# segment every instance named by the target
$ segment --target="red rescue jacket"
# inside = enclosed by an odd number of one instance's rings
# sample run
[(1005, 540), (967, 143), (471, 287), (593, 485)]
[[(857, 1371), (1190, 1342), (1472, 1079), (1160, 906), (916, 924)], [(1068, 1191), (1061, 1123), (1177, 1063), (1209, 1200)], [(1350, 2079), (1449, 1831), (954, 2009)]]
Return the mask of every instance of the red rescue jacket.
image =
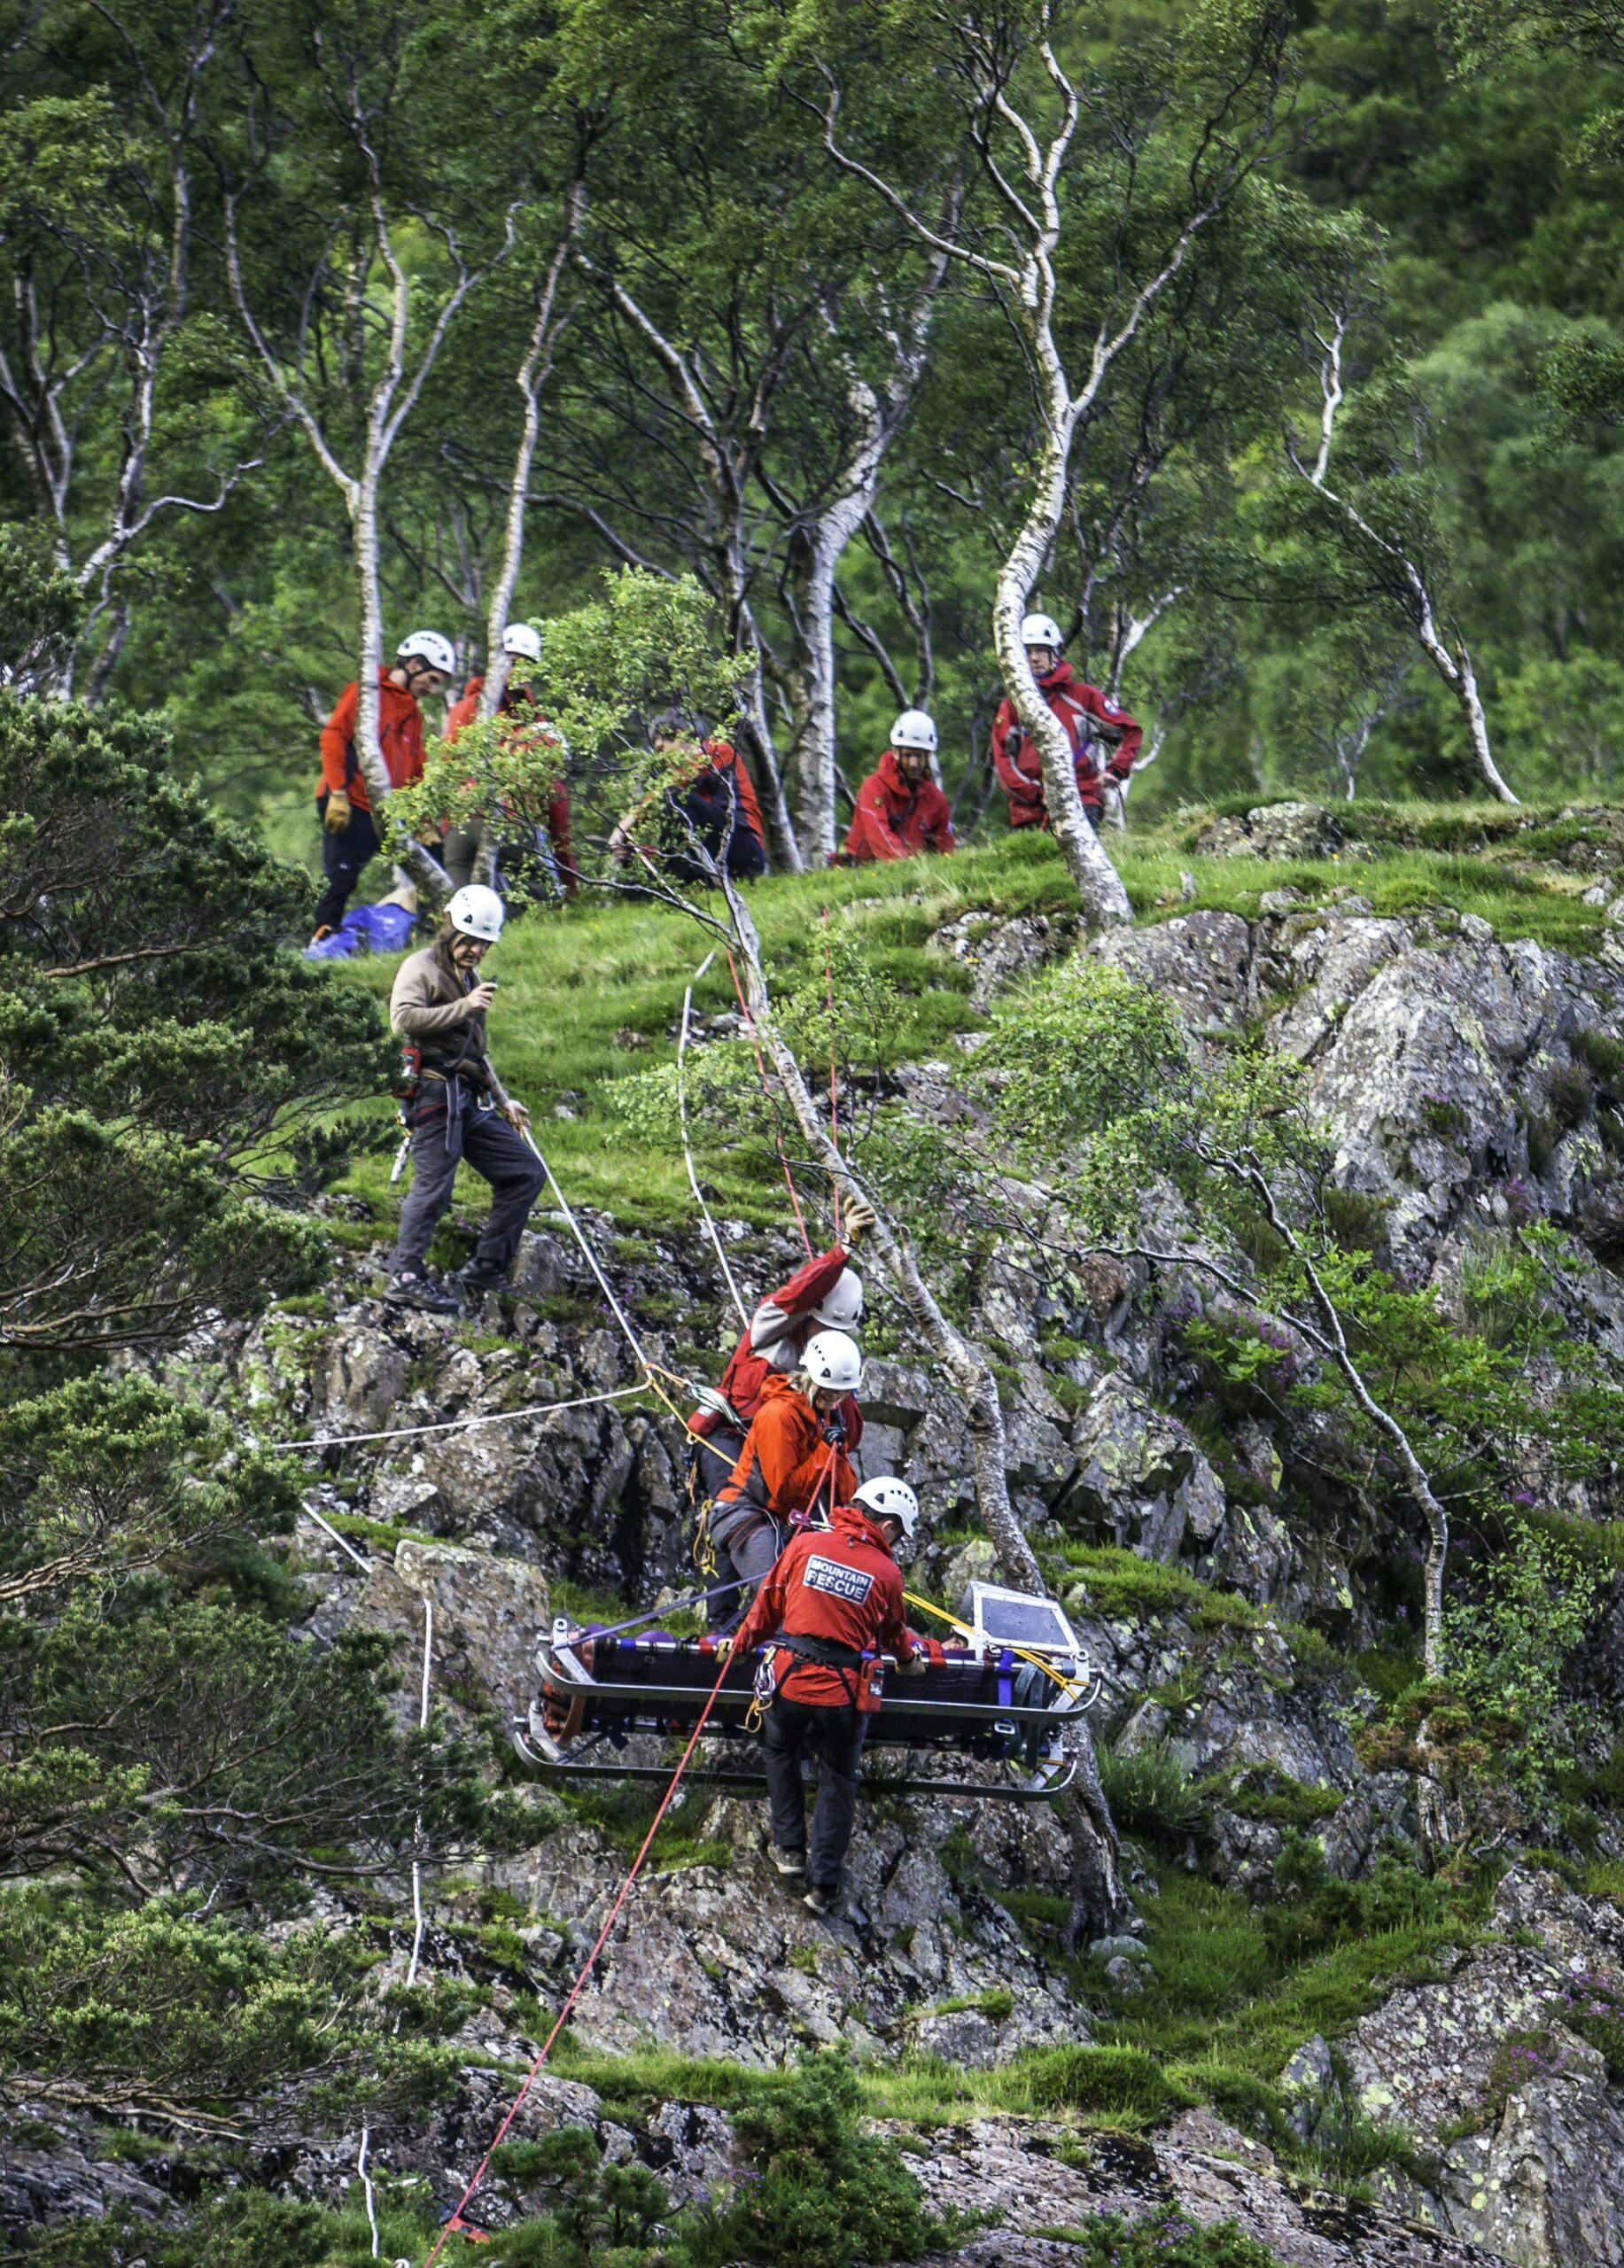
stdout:
[[(413, 693), (391, 684), (387, 670), (379, 670), (379, 740), (387, 775), (393, 788), (412, 785), (422, 777), (424, 765), (423, 717)], [(354, 742), (359, 704), (359, 681), (346, 687), (321, 734), (322, 777), (315, 793), (345, 792), (354, 808), (370, 809), (365, 778), (355, 753)]]
[[(572, 892), (579, 882), (579, 872), (573, 858), (569, 797), (565, 782), (562, 776), (554, 784), (548, 804), (547, 827), (564, 889)], [(448, 712), (446, 742), (450, 745), (478, 715), (479, 700), (486, 680), (482, 674), (469, 678), (463, 694)], [(520, 704), (510, 684), (504, 691), (498, 714), (507, 717)], [(551, 739), (544, 720), (538, 718), (525, 727), (544, 741)]]
[[(794, 1537), (764, 1581), (734, 1643), (735, 1652), (745, 1653), (779, 1635), (815, 1637), (849, 1647), (855, 1651), (889, 1651), (905, 1663), (929, 1650), (906, 1627), (902, 1575), (880, 1529), (859, 1507), (843, 1503), (833, 1512), (829, 1529), (804, 1529)], [(880, 1706), (866, 1676), (810, 1663), (781, 1648), (773, 1658), (776, 1682), (789, 1697), (814, 1705), (848, 1705), (855, 1696), (858, 1709), (871, 1713)]]
[[(821, 1327), (812, 1312), (827, 1296), (850, 1261), (846, 1248), (838, 1244), (809, 1261), (786, 1282), (758, 1304), (721, 1378), (720, 1391), (747, 1426), (758, 1414), (767, 1379), (796, 1368), (808, 1340)], [(849, 1394), (840, 1407), (847, 1426), (849, 1449), (855, 1450), (863, 1435), (863, 1418), (857, 1398)], [(721, 1421), (714, 1412), (695, 1411), (689, 1424), (693, 1430), (707, 1435)]]
[[(730, 777), (738, 822), (750, 827), (765, 848), (765, 829), (758, 797), (747, 766), (729, 742), (719, 740), (703, 743), (711, 769)], [(692, 775), (692, 784), (703, 777), (703, 766)]]
[(897, 859), (926, 851), (949, 853), (956, 848), (948, 802), (940, 788), (928, 774), (917, 786), (911, 786), (901, 773), (895, 752), (889, 748), (858, 792), (852, 821), (844, 843), (844, 853), (859, 861)]
[(808, 1514), (818, 1504), (845, 1502), (855, 1492), (856, 1480), (843, 1448), (832, 1450), (823, 1438), (823, 1425), (809, 1401), (783, 1374), (773, 1373), (764, 1384), (760, 1406), (732, 1472), (718, 1494), (718, 1505), (732, 1503), (748, 1494), (781, 1520)]
[[(1102, 812), (1107, 778), (1121, 781), (1128, 778), (1143, 737), (1142, 727), (1123, 711), (1116, 708), (1094, 687), (1076, 678), (1068, 664), (1062, 661), (1038, 682), (1047, 705), (1065, 727), (1071, 743), (1078, 792), (1085, 808), (1095, 817)], [(1008, 795), (1011, 827), (1047, 825), (1041, 764), (1036, 745), (1022, 726), (1012, 702), (1006, 697), (999, 706), (991, 731), (995, 773)], [(1109, 728), (1115, 748), (1093, 728), (1100, 724)]]

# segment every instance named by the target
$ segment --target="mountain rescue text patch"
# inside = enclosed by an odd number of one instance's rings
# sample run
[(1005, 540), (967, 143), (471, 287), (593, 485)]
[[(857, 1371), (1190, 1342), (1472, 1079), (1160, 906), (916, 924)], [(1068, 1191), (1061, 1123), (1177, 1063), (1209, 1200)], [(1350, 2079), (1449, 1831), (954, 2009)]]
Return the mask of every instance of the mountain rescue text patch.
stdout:
[(874, 1586), (874, 1577), (860, 1569), (844, 1565), (820, 1556), (812, 1556), (807, 1561), (801, 1578), (804, 1588), (833, 1596), (851, 1604), (860, 1605), (867, 1600)]

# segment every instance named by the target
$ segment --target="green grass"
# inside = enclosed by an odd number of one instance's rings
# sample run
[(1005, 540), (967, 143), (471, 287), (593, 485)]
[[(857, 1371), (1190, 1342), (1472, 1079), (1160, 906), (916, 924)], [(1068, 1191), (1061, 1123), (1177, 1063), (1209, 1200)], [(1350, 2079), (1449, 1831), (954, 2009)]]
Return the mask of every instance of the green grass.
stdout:
[(1198, 2070), (1203, 2062), (1272, 2081), (1298, 2045), (1316, 2031), (1333, 2039), (1380, 2002), (1396, 1981), (1430, 1975), (1438, 1956), (1472, 1934), (1460, 1917), (1372, 1930), (1293, 1961), (1260, 1913), (1238, 1894), (1169, 1868), (1162, 1876), (1162, 1896), (1145, 1904), (1154, 1978), (1102, 2039), (1140, 2049), (1167, 2065)]
[[(605, 1208), (628, 1226), (688, 1225), (693, 1208), (680, 1155), (632, 1132), (612, 1109), (617, 1085), (673, 1058), (683, 993), (711, 942), (681, 914), (631, 900), (590, 897), (564, 909), (534, 909), (515, 923), (488, 965), (501, 984), (493, 1020), (493, 1046), (508, 1084), (532, 1106), (540, 1138), (571, 1200)], [(854, 937), (896, 998), (901, 1053), (916, 1058), (938, 1052), (983, 1021), (969, 1004), (970, 973), (926, 944), (944, 922), (982, 908), (1007, 915), (1075, 909), (1076, 898), (1052, 839), (1028, 835), (1000, 836), (950, 858), (768, 878), (750, 898), (773, 982), (782, 987), (821, 967), (826, 909), (834, 932)], [(1314, 903), (1353, 889), (1388, 913), (1438, 905), (1484, 915), (1504, 938), (1528, 936), (1578, 951), (1595, 946), (1602, 915), (1580, 901), (1586, 877), (1500, 864), (1496, 814), (1470, 807), (1418, 808), (1410, 832), (1486, 829), (1486, 852), (1381, 844), (1374, 858), (1290, 861), (1205, 857), (1181, 847), (1208, 815), (1187, 815), (1110, 844), (1139, 918), (1152, 921), (1204, 908), (1255, 915), (1264, 890), (1292, 886)], [(761, 1223), (782, 1216), (778, 1161), (758, 1145), (707, 1153), (703, 1167), (718, 1211)], [(361, 1247), (392, 1220), (398, 1198), (386, 1181), (394, 1144), (392, 1108), (380, 1100), (360, 1113), (378, 1146), (357, 1161), (345, 1186), (376, 1208), (375, 1223), (334, 1223), (345, 1239)], [(397, 963), (387, 958), (337, 965), (335, 978), (385, 998)], [(695, 1013), (707, 1015), (734, 1006), (727, 964), (719, 959), (695, 990)], [(466, 1176), (458, 1206), (474, 1216), (484, 1203), (483, 1185)], [(1395, 807), (1391, 831), (1404, 832), (1407, 807)], [(1182, 896), (1185, 874), (1194, 880), (1193, 898)]]
[(1123, 1547), (1068, 1542), (1060, 1555), (1067, 1584), (1084, 1586), (1087, 1609), (1112, 1619), (1138, 1621), (1157, 1615), (1182, 1615), (1198, 1630), (1235, 1629), (1255, 1631), (1269, 1627), (1266, 1614), (1237, 1594), (1208, 1584), (1181, 1568), (1142, 1557)]

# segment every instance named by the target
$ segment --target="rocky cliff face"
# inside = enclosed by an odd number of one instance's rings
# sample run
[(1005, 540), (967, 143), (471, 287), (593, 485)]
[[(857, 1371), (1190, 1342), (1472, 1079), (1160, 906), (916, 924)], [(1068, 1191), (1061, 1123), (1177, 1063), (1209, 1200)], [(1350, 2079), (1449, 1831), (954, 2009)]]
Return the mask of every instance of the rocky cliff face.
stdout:
[[(1352, 1736), (1372, 1698), (1325, 1642), (1366, 1643), (1391, 1604), (1393, 1557), (1416, 1548), (1317, 1480), (1314, 1418), (1247, 1420), (1216, 1453), (1186, 1407), (1171, 1303), (1203, 1294), (1077, 1254), (1042, 1298), (994, 1269), (979, 1289), (979, 1325), (1007, 1361), (1011, 1486), (1020, 1514), (1045, 1545), (1116, 1546), (1165, 1577), (1130, 1594), (1079, 1573), (1068, 1602), (1105, 1679), (1097, 1727), (1123, 1754), (1163, 1750), (1215, 1791), (1198, 1864), (1215, 1881), (1267, 1898), (1294, 1820), (1312, 1818), (1332, 1876), (1356, 1881), (1414, 1831), (1408, 1781), (1361, 1767)], [(323, 1313), (274, 1313), (251, 1332), (188, 1350), (190, 1380), (267, 1440), (329, 1440), (311, 1458), (310, 1511), (346, 1535), (348, 1553), (312, 1519), (297, 1542), (315, 1639), (352, 1618), (397, 1632), (413, 1665), (433, 1602), (435, 1691), (471, 1721), (510, 1719), (528, 1697), (530, 1644), (562, 1589), (652, 1605), (689, 1587), (680, 1433), (667, 1416), (633, 1394), (637, 1371), (563, 1227), (545, 1220), (524, 1243), (517, 1301), (476, 1331), (388, 1310), (355, 1282)], [(1380, 2207), (1348, 2209), (1301, 2192), (1263, 2145), (1195, 2110), (1141, 2141), (1004, 2117), (942, 2130), (913, 2163), (931, 2196), (1006, 2217), (959, 2258), (1035, 2263), (1065, 2256), (1041, 2232), (1102, 2210), (1177, 2204), (1199, 2219), (1233, 2215), (1291, 2263), (1504, 2260), (1578, 2268), (1624, 2261), (1624, 2098), (1605, 2054), (1564, 2021), (1565, 1995), (1624, 1991), (1624, 1920), (1535, 1872), (1504, 1884), (1484, 1940), (1423, 1984), (1405, 1983), (1342, 2038), (1306, 2035), (1286, 2070), (1302, 2135), (1354, 2115), (1413, 2136), (1415, 2171), (1382, 2174)], [(1603, 1039), (1624, 1032), (1624, 956), (1581, 962), (1454, 916), (1379, 920), (1353, 896), (1328, 915), (1282, 903), (1259, 920), (1196, 913), (1110, 939), (1104, 954), (1166, 992), (1210, 1045), (1250, 1029), (1306, 1066), (1348, 1191), (1368, 1200), (1396, 1271), (1454, 1301), (1475, 1245), (1506, 1225), (1543, 1217), (1568, 1241), (1559, 1291), (1567, 1327), (1612, 1361), (1624, 1353), (1624, 1106)], [(814, 2043), (990, 2068), (1032, 2045), (1085, 2041), (1136, 1986), (1145, 1928), (1132, 1920), (1079, 1973), (1015, 1917), (1020, 1900), (1064, 1895), (1064, 1840), (1043, 1812), (888, 1801), (867, 1807), (853, 1853), (854, 1919), (823, 1927), (785, 1899), (760, 1854), (755, 1807), (693, 1788), (676, 1814), (680, 1848), (640, 1892), (635, 1929), (618, 1933), (577, 2014), (582, 2041), (616, 2054), (649, 2044), (765, 2066)], [(534, 1843), (479, 1879), (527, 1907), (521, 1965), (504, 1983), (552, 1999), (589, 1943), (626, 1862), (610, 1829), (534, 1791)], [(935, 1515), (918, 1573), (945, 1595), (991, 1564), (974, 1522), (964, 1426), (950, 1399), (917, 1367), (880, 1360), (867, 1388), (869, 1469), (905, 1472)], [(655, 1359), (680, 1372), (720, 1361), (730, 1309), (699, 1239), (621, 1239), (607, 1219), (587, 1223)], [(610, 2139), (692, 2189), (726, 2173), (727, 2120), (672, 2107), (668, 2118)], [(1073, 943), (1063, 923), (985, 920), (943, 936), (987, 993)], [(464, 2101), (413, 2148), (433, 2179), (470, 2158), (495, 2092), (470, 2065)], [(763, 1291), (794, 1262), (791, 1248), (726, 1223), (743, 1283)], [(566, 1400), (587, 1406), (404, 1439), (346, 1440)], [(534, 2116), (603, 2127), (600, 2105), (546, 2086)], [(1605, 1477), (1566, 1500), (1581, 1517), (1613, 1517), (1619, 1480)], [(923, 1108), (948, 1107), (952, 1064), (913, 1073)], [(337, 2142), (296, 2177), (330, 2188), (352, 2160)], [(15, 2161), (10, 2177), (21, 2218), (40, 2170)], [(485, 2047), (519, 2058), (525, 2044), (498, 2024)], [(431, 1937), (431, 1957), (456, 1965), (457, 1940)]]

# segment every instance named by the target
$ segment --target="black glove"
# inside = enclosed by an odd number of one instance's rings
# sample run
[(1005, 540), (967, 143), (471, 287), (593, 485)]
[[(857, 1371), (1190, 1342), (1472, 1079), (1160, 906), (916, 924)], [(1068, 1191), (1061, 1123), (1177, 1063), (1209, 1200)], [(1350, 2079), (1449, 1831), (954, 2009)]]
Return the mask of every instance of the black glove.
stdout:
[(843, 1417), (836, 1413), (825, 1423), (822, 1431), (822, 1437), (825, 1442), (833, 1447), (843, 1447), (847, 1438), (847, 1427)]

